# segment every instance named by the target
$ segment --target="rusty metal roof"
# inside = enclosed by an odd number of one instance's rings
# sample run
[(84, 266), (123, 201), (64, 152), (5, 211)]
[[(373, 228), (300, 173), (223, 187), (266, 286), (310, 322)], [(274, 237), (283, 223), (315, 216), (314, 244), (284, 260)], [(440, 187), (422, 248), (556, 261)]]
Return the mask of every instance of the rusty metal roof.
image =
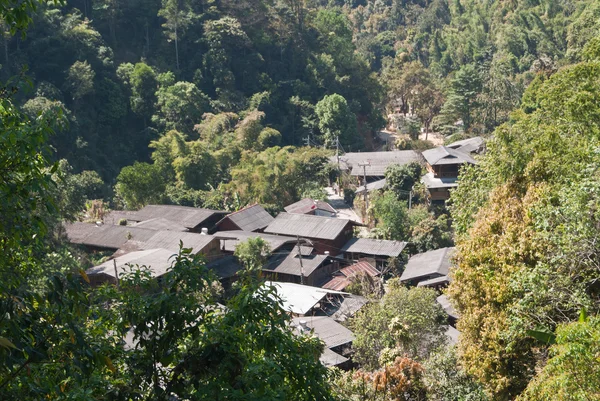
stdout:
[(345, 219), (300, 214), (280, 213), (275, 219), (265, 230), (266, 233), (294, 236), (299, 236), (309, 238), (332, 240), (336, 238), (350, 225), (357, 225), (353, 221)]
[(226, 216), (217, 223), (218, 227), (222, 221), (228, 220), (244, 231), (251, 231), (262, 230), (271, 223), (274, 219), (263, 207), (257, 204), (246, 207), (230, 214)]
[(379, 270), (377, 270), (374, 266), (367, 262), (362, 261), (346, 267), (340, 269), (340, 273), (346, 277), (350, 278), (360, 273), (364, 273), (372, 277), (377, 276), (381, 274)]
[(398, 257), (406, 246), (406, 242), (386, 240), (361, 238), (351, 238), (342, 248), (342, 252), (351, 253), (359, 253), (369, 255), (379, 256)]
[(342, 291), (351, 284), (350, 279), (349, 281), (348, 277), (342, 276), (335, 276), (325, 283), (326, 284), (321, 285), (321, 288), (333, 290), (338, 291)]

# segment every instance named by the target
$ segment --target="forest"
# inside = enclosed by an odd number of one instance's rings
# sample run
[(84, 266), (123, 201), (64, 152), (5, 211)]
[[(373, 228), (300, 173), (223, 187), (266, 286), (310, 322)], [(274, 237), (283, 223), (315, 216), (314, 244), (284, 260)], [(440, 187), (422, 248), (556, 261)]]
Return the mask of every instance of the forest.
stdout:
[[(600, 218), (600, 3), (593, 0), (243, 0), (56, 0), (51, 2), (0, 0), (0, 251), (0, 399), (105, 400), (406, 400), (600, 400), (600, 310), (598, 229)], [(427, 135), (438, 135), (446, 143), (481, 136), (487, 147), (474, 166), (463, 167), (446, 208), (430, 208), (418, 183), (422, 168), (412, 165), (387, 169), (388, 190), (374, 196), (370, 208), (357, 196), (353, 205), (364, 213), (370, 238), (407, 241), (410, 254), (456, 245), (450, 284), (445, 292), (460, 315), (458, 344), (447, 348), (443, 329), (448, 322), (431, 289), (400, 285), (398, 271), (387, 272), (386, 283), (358, 283), (352, 291), (368, 296), (371, 303), (347, 324), (354, 332), (353, 370), (328, 369), (317, 361), (324, 347), (315, 337), (290, 335), (288, 315), (273, 288), (262, 286), (259, 271), (265, 263), (265, 243), (249, 240), (234, 251), (244, 267), (231, 296), (226, 297), (203, 259), (182, 247), (159, 285), (147, 268), (132, 269), (116, 285), (91, 289), (86, 270), (107, 255), (84, 252), (64, 239), (64, 222), (95, 220), (107, 210), (132, 211), (153, 204), (189, 206), (234, 212), (257, 202), (274, 215), (301, 198), (325, 199), (324, 187), (344, 179), (330, 158), (337, 153), (382, 150), (378, 133), (391, 127), (397, 132), (396, 150), (434, 148)], [(121, 341), (132, 329), (139, 346), (130, 351)]]

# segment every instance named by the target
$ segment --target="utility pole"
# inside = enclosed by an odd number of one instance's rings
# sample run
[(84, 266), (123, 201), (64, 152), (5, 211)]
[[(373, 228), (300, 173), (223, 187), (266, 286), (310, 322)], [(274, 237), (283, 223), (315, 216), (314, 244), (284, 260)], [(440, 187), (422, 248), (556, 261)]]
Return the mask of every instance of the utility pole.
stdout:
[(365, 213), (367, 216), (369, 206), (368, 199), (367, 185), (366, 172), (366, 166), (370, 166), (370, 163), (371, 162), (367, 161), (363, 163), (358, 163), (358, 166), (363, 167), (363, 175), (364, 195), (365, 204), (366, 206)]
[(300, 263), (301, 273), (301, 284), (304, 285), (304, 271), (303, 267), (302, 254), (300, 244), (300, 238), (298, 234), (297, 236), (297, 240), (298, 254)]
[(120, 283), (119, 278), (117, 266), (116, 259), (113, 259), (114, 268), (116, 281), (116, 287), (118, 288), (120, 287)]

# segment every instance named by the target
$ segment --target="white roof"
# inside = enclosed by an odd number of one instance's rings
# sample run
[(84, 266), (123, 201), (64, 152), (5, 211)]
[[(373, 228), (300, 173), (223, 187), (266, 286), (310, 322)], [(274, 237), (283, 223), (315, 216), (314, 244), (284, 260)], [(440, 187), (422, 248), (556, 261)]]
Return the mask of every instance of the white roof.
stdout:
[(298, 315), (304, 315), (308, 312), (328, 294), (345, 294), (347, 293), (337, 291), (322, 289), (322, 288), (292, 283), (276, 282), (268, 281), (264, 284), (268, 286), (273, 285), (276, 289), (277, 293), (283, 302), (283, 307), (285, 310)]

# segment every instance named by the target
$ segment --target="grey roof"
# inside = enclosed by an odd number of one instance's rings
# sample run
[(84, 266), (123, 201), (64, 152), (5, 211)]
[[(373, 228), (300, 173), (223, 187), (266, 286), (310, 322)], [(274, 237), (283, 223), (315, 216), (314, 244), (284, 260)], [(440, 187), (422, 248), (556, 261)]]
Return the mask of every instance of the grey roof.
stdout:
[(65, 230), (68, 238), (71, 243), (101, 248), (111, 249), (115, 250), (119, 248), (129, 240), (134, 240), (144, 242), (154, 235), (157, 231), (128, 226), (112, 225), (97, 225), (88, 223), (76, 222), (74, 223), (68, 223), (64, 224)]
[(281, 299), (283, 309), (294, 314), (301, 315), (305, 315), (318, 303), (329, 294), (347, 294), (342, 292), (324, 289), (312, 286), (283, 282), (276, 282), (267, 281), (263, 285), (275, 287), (276, 292)]
[(264, 231), (268, 233), (292, 236), (298, 236), (321, 239), (332, 240), (336, 238), (345, 230), (348, 225), (357, 225), (353, 221), (345, 219), (299, 214), (280, 213), (275, 219)]
[[(386, 178), (379, 180), (373, 182), (366, 185), (366, 189), (368, 193), (373, 191), (378, 190), (384, 189), (387, 185)], [(359, 186), (355, 192), (357, 194), (362, 193), (366, 190), (364, 185), (363, 186)]]
[[(326, 316), (311, 316), (309, 317), (301, 317), (293, 319), (293, 323), (299, 332), (303, 333), (305, 332), (312, 333), (324, 342), (326, 348), (332, 348), (351, 343), (354, 339), (353, 333), (348, 329), (331, 318)], [(308, 329), (306, 332), (301, 326), (301, 322), (305, 322)]]
[(128, 218), (135, 221), (144, 221), (156, 218), (162, 218), (176, 223), (190, 229), (196, 228), (210, 218), (216, 215), (224, 215), (228, 212), (199, 208), (170, 205), (149, 205), (136, 212)]
[(284, 208), (285, 211), (289, 213), (306, 214), (312, 211), (317, 209), (325, 211), (332, 213), (337, 213), (337, 211), (330, 205), (327, 202), (319, 200), (314, 200), (310, 198), (306, 198), (299, 201), (289, 205)]
[(453, 149), (458, 150), (465, 153), (477, 153), (481, 150), (484, 145), (484, 139), (478, 136), (478, 137), (469, 138), (451, 143), (445, 146)]
[(367, 298), (361, 296), (355, 295), (348, 295), (344, 296), (339, 307), (330, 317), (339, 322), (342, 322), (353, 316), (365, 305), (369, 302)]
[[(388, 166), (394, 164), (403, 165), (415, 161), (420, 161), (421, 159), (418, 153), (413, 150), (399, 150), (394, 151), (372, 152), (356, 152), (346, 153), (340, 157), (340, 161), (351, 170), (351, 175), (356, 176), (362, 176), (365, 170), (357, 164), (368, 162), (371, 164), (366, 167), (366, 176), (379, 176), (383, 177)], [(337, 158), (333, 157), (329, 159), (335, 163)]]
[(453, 188), (458, 186), (457, 177), (445, 177), (441, 178), (435, 177), (433, 173), (429, 172), (421, 178), (421, 182), (425, 184), (428, 189), (441, 188)]
[(105, 262), (97, 266), (91, 268), (86, 271), (87, 275), (91, 276), (96, 275), (106, 275), (115, 278), (115, 270), (114, 265), (116, 260), (117, 270), (120, 278), (126, 272), (130, 271), (130, 267), (125, 266), (129, 264), (133, 266), (147, 266), (150, 270), (153, 277), (158, 277), (164, 275), (172, 264), (174, 254), (172, 251), (164, 249), (149, 249), (147, 250), (132, 252), (111, 260)]
[(412, 280), (433, 275), (442, 276), (448, 274), (451, 263), (450, 259), (455, 250), (455, 247), (447, 247), (414, 255), (410, 258), (400, 279), (402, 281)]
[(134, 211), (115, 210), (111, 210), (103, 216), (102, 220), (104, 224), (118, 225), (120, 220), (124, 219), (127, 220), (131, 220), (131, 216), (132, 218), (138, 212)]
[(229, 255), (224, 257), (217, 259), (207, 264), (207, 268), (215, 273), (220, 279), (234, 277), (243, 267), (239, 262), (236, 257), (232, 255)]
[(448, 339), (449, 346), (450, 345), (455, 345), (458, 343), (459, 339), (460, 332), (455, 328), (452, 326), (448, 325), (445, 333)]
[(335, 352), (328, 348), (324, 348), (323, 352), (319, 359), (322, 364), (327, 367), (340, 365), (349, 359)]
[(217, 223), (217, 226), (225, 220), (229, 220), (242, 230), (245, 231), (255, 231), (264, 229), (268, 224), (274, 220), (274, 219), (263, 207), (258, 204), (254, 204), (227, 215), (222, 220)]
[(217, 241), (220, 239), (214, 236), (187, 232), (157, 231), (153, 236), (143, 243), (141, 245), (143, 249), (161, 248), (168, 249), (174, 252), (179, 252), (180, 242), (183, 242), (184, 248), (192, 248), (194, 254), (200, 252), (213, 241)]
[(477, 164), (476, 160), (467, 153), (462, 152), (445, 146), (438, 146), (438, 147), (424, 151), (422, 152), (423, 156), (430, 165), (451, 165), (468, 163), (473, 164)]
[(168, 231), (174, 231), (183, 232), (187, 231), (187, 228), (173, 221), (162, 218), (156, 218), (140, 222), (134, 225), (134, 227), (139, 228), (144, 228), (159, 231), (159, 230)]
[(359, 253), (370, 255), (381, 256), (396, 257), (400, 255), (403, 250), (406, 246), (406, 242), (374, 239), (358, 238), (351, 238), (342, 248), (342, 252)]
[(459, 316), (457, 312), (451, 303), (449, 298), (444, 294), (443, 294), (439, 296), (438, 296), (436, 300), (442, 307), (447, 314), (451, 317), (457, 320)]
[(318, 268), (327, 263), (328, 256), (324, 255), (309, 255), (302, 256), (302, 269), (300, 263), (300, 256), (294, 251), (287, 253), (281, 253), (273, 255), (268, 261), (263, 268), (263, 270), (278, 273), (300, 276), (302, 275), (302, 270), (305, 277), (309, 276)]
[(449, 276), (445, 275), (433, 278), (424, 281), (420, 281), (417, 285), (419, 287), (434, 287), (440, 285), (448, 284), (451, 280), (450, 280)]
[(296, 243), (297, 239), (293, 237), (288, 237), (279, 235), (275, 235), (260, 233), (234, 230), (236, 231), (220, 231), (215, 234), (222, 239), (221, 244), (223, 250), (231, 252), (234, 252), (237, 245), (241, 242), (243, 242), (250, 238), (261, 238), (268, 243), (272, 252), (277, 250), (286, 244)]

